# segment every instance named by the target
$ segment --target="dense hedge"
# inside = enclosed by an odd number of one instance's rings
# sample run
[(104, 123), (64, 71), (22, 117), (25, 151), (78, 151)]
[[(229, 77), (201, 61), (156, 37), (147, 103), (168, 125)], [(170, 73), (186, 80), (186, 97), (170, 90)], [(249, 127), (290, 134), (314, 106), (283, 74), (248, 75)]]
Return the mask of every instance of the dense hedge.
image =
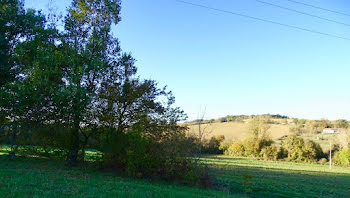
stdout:
[(224, 152), (226, 155), (242, 157), (252, 157), (267, 160), (276, 160), (281, 159), (291, 161), (316, 162), (325, 156), (319, 144), (309, 140), (305, 141), (301, 137), (293, 136), (289, 136), (282, 142), (282, 146), (279, 148), (276, 147), (271, 140), (265, 139), (257, 139), (249, 138), (241, 142), (236, 142), (229, 146)]

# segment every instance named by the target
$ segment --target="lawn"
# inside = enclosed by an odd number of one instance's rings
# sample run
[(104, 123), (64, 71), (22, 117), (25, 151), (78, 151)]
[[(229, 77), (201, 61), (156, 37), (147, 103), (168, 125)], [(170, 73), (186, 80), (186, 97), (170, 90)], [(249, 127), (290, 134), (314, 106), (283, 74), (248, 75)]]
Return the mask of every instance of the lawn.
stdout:
[(244, 192), (250, 197), (323, 197), (350, 198), (350, 167), (334, 167), (330, 170), (328, 165), (298, 163), (290, 162), (262, 161), (245, 158), (230, 158), (221, 156), (203, 158), (202, 160), (211, 166), (211, 173), (217, 177), (217, 184), (216, 188), (228, 192)]
[(239, 195), (234, 195), (214, 190), (208, 190), (195, 187), (185, 186), (156, 181), (150, 181), (138, 179), (127, 178), (119, 176), (115, 173), (98, 170), (95, 168), (87, 166), (83, 166), (72, 168), (65, 166), (63, 162), (50, 161), (46, 159), (31, 157), (33, 158), (19, 157), (11, 160), (7, 157), (8, 147), (4, 147), (0, 152), (0, 198), (27, 197), (105, 197), (131, 198), (164, 197), (169, 198), (192, 197), (196, 198), (213, 197), (244, 197)]
[[(273, 161), (262, 161), (246, 158), (235, 158), (223, 156), (207, 156), (202, 158), (203, 162), (208, 165), (211, 174), (215, 179), (213, 189), (209, 190), (200, 188), (167, 183), (158, 181), (152, 181), (122, 177), (115, 173), (98, 170), (90, 166), (83, 166), (72, 168), (65, 166), (63, 162), (55, 162), (40, 158), (31, 158), (19, 157), (13, 160), (7, 157), (8, 148), (4, 147), (0, 153), (0, 197), (122, 197), (165, 197), (169, 198), (176, 197), (287, 197), (323, 197), (346, 198), (350, 197), (350, 168), (336, 166), (329, 170), (328, 165)], [(92, 150), (89, 155), (95, 155)]]

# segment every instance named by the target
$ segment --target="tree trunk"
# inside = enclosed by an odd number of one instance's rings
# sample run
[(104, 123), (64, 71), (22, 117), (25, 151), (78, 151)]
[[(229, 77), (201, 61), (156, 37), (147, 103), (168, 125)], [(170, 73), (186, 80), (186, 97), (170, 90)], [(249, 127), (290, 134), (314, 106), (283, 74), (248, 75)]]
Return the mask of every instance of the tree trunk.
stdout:
[(85, 153), (86, 148), (89, 138), (90, 137), (85, 137), (84, 143), (83, 141), (81, 147), (81, 159), (84, 163), (85, 159), (86, 151)]
[(15, 125), (14, 130), (12, 134), (11, 147), (10, 146), (9, 158), (13, 159), (14, 158), (15, 158), (18, 145), (17, 147), (17, 125), (16, 127)]
[(76, 127), (72, 132), (72, 138), (73, 138), (71, 151), (70, 152), (70, 157), (68, 163), (68, 165), (73, 166), (77, 165), (78, 160), (79, 144), (79, 127)]

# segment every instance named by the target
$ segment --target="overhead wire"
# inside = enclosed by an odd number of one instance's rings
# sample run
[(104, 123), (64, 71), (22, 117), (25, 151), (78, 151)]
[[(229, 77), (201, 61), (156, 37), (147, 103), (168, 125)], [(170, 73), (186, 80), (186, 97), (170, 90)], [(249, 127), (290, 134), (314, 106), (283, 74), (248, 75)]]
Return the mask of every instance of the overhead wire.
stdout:
[(333, 10), (326, 8), (321, 7), (310, 4), (304, 3), (299, 1), (291, 0), (286, 0), (284, 1), (288, 1), (293, 3), (302, 5), (310, 7), (321, 10), (334, 13), (350, 17), (350, 14), (349, 14), (342, 12)]
[(330, 37), (345, 40), (350, 41), (350, 38), (348, 37), (339, 36), (334, 34), (328, 33), (323, 32), (315, 30), (288, 24), (270, 20), (248, 15), (226, 10), (221, 9), (208, 6), (200, 4), (190, 2), (182, 0), (174, 0), (181, 3), (198, 7), (203, 8), (210, 10), (213, 10), (219, 12), (230, 14), (246, 18), (263, 22), (281, 26), (290, 28), (300, 30), (307, 32), (311, 32), (312, 33)]
[(282, 6), (272, 3), (260, 0), (254, 0), (260, 3), (275, 7), (286, 10), (297, 13), (312, 17), (316, 18), (330, 22), (338, 24), (343, 25), (350, 27), (350, 24), (345, 23), (338, 21), (323, 17), (312, 14), (305, 12), (290, 8)]

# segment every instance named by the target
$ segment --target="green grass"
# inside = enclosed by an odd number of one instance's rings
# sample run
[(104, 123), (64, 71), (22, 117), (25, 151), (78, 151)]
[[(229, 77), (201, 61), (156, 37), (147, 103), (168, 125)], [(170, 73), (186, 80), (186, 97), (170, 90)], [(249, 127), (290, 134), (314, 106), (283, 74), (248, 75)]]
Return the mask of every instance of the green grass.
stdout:
[(93, 168), (85, 167), (72, 168), (66, 167), (63, 163), (50, 161), (38, 158), (29, 158), (19, 157), (13, 160), (9, 159), (3, 154), (0, 158), (0, 197), (4, 198), (9, 197), (76, 197), (112, 197), (129, 198), (166, 197), (166, 198), (189, 197), (243, 197), (238, 195), (234, 196), (226, 193), (213, 190), (207, 190), (194, 187), (184, 186), (159, 182), (154, 182), (121, 177), (113, 173), (100, 171)]
[[(246, 158), (235, 158), (223, 156), (209, 156), (202, 158), (203, 162), (208, 165), (211, 175), (215, 177), (213, 189), (209, 190), (156, 181), (151, 181), (121, 177), (114, 173), (98, 170), (92, 167), (84, 166), (73, 168), (66, 167), (63, 162), (57, 162), (39, 158), (32, 158), (18, 157), (12, 160), (7, 157), (9, 147), (3, 147), (0, 151), (0, 197), (123, 197), (164, 197), (168, 198), (177, 197), (243, 197), (242, 195), (249, 197), (315, 197), (346, 198), (350, 197), (350, 167), (344, 167), (334, 166), (331, 170), (327, 165), (274, 161), (262, 161)], [(92, 150), (87, 152), (87, 156), (95, 156), (99, 154)]]
[(217, 188), (230, 192), (245, 192), (248, 196), (253, 197), (325, 197), (347, 198), (350, 197), (350, 167), (334, 167), (330, 170), (327, 165), (298, 163), (290, 162), (262, 161), (245, 158), (228, 158), (221, 156), (216, 157), (208, 157), (202, 160), (210, 165), (212, 174), (216, 176), (217, 180)]

